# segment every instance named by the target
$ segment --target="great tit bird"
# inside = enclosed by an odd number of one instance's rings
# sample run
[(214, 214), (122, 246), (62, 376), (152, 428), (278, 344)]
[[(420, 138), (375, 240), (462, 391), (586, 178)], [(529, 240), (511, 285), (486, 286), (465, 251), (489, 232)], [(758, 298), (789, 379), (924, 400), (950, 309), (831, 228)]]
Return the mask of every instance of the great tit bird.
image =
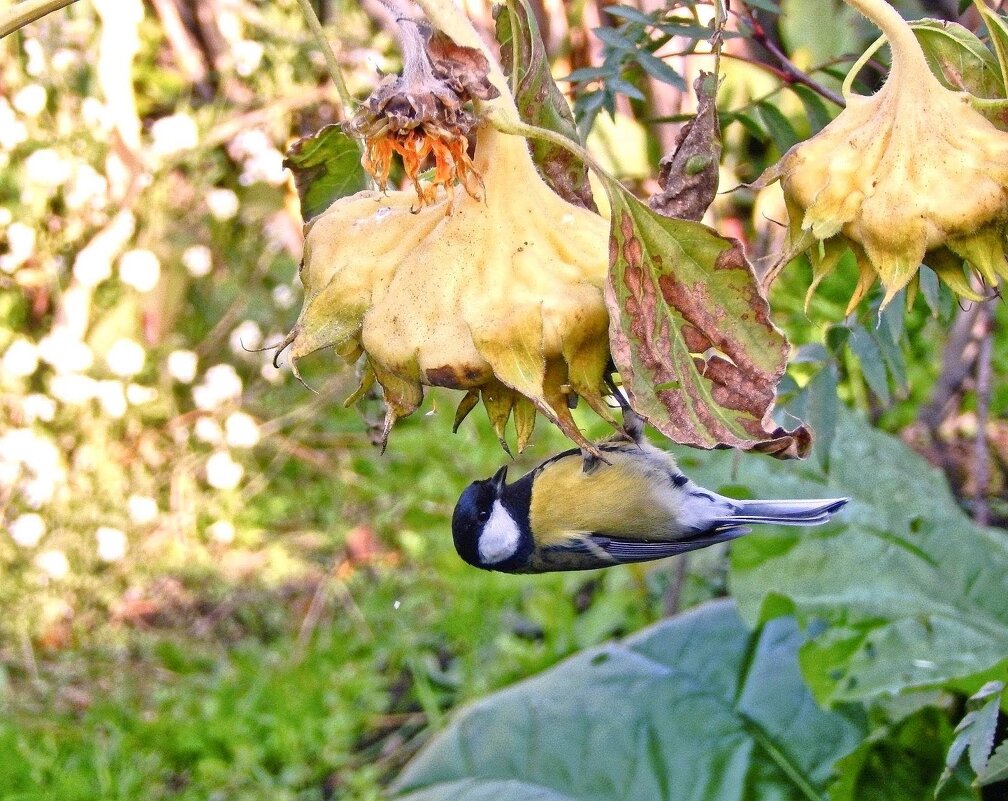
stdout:
[(680, 471), (672, 456), (643, 440), (643, 425), (628, 428), (628, 434), (598, 444), (601, 457), (586, 457), (576, 448), (549, 458), (514, 483), (507, 484), (507, 466), (502, 467), (492, 478), (472, 483), (462, 494), (453, 512), (452, 529), (455, 548), (463, 560), (479, 568), (510, 573), (533, 573), (581, 570), (659, 559), (731, 540), (750, 532), (748, 525), (764, 523), (797, 526), (821, 525), (848, 502), (847, 498), (808, 500), (733, 500), (698, 486)]

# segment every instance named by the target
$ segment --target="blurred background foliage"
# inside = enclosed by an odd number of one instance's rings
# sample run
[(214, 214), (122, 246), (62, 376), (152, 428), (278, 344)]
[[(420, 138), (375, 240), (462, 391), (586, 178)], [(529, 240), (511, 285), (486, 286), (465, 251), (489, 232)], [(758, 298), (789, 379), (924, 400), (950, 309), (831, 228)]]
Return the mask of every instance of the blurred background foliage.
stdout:
[[(294, 0), (93, 0), (42, 19), (0, 42), (0, 562), (0, 796), (12, 799), (374, 799), (459, 705), (547, 668), (569, 655), (734, 590), (749, 627), (793, 613), (808, 631), (836, 635), (790, 646), (818, 703), (848, 704), (862, 744), (840, 761), (832, 798), (919, 798), (931, 795), (969, 694), (1006, 671), (1005, 661), (946, 668), (939, 682), (882, 675), (878, 693), (860, 694), (841, 682), (861, 669), (847, 658), (883, 647), (929, 662), (929, 648), (969, 655), (996, 647), (1008, 624), (985, 596), (949, 625), (974, 617), (993, 642), (908, 636), (905, 621), (931, 621), (927, 597), (975, 588), (939, 572), (923, 577), (917, 607), (887, 618), (890, 592), (910, 592), (900, 533), (936, 519), (949, 564), (1002, 566), (1003, 534), (968, 522), (1005, 524), (1008, 464), (1006, 311), (1002, 302), (959, 307), (934, 281), (908, 306), (894, 302), (880, 318), (877, 293), (845, 320), (843, 312), (857, 271), (852, 263), (826, 279), (804, 312), (810, 266), (796, 261), (773, 286), (773, 313), (798, 350), (781, 394), (783, 421), (791, 410), (813, 423), (820, 442), (805, 465), (683, 452), (684, 462), (727, 491), (784, 494), (826, 484), (863, 500), (856, 524), (802, 545), (774, 532), (738, 542), (731, 565), (723, 548), (649, 568), (529, 578), (479, 573), (456, 559), (447, 524), (460, 489), (500, 466), (500, 449), (486, 419), (473, 420), (452, 436), (453, 399), (434, 391), (421, 411), (399, 425), (383, 457), (372, 446), (381, 409), (370, 397), (358, 413), (340, 407), (356, 377), (325, 354), (301, 363), (310, 392), (257, 348), (277, 342), (296, 317), (301, 234), (298, 199), (282, 160), (290, 142), (340, 118), (339, 103)], [(693, 109), (687, 87), (706, 66), (709, 6), (641, 1), (623, 5), (532, 1), (553, 66), (595, 154), (635, 191), (653, 192), (655, 166)], [(829, 95), (875, 32), (841, 2), (735, 2), (719, 100), (725, 144), (722, 190), (752, 180), (790, 145), (821, 128), (838, 110)], [(380, 2), (324, 0), (319, 8), (353, 94), (359, 98), (398, 63)], [(773, 189), (720, 194), (706, 221), (744, 241), (755, 264), (766, 268), (783, 240), (784, 201)], [(985, 34), (957, 2), (900, 2), (904, 15), (955, 19)], [(520, 468), (565, 446), (558, 432), (541, 425)], [(791, 590), (787, 577), (831, 562), (828, 548), (848, 549), (840, 567)], [(977, 798), (964, 762), (942, 790), (950, 797)], [(940, 478), (891, 438), (850, 422), (857, 417), (903, 440), (945, 474)], [(882, 50), (858, 80), (862, 92), (878, 88), (886, 56)], [(462, 3), (488, 38), (494, 29), (490, 3)], [(879, 580), (858, 586), (859, 565), (871, 563)], [(889, 542), (870, 534), (876, 517), (891, 528)], [(598, 437), (606, 431), (585, 414), (578, 422)], [(873, 630), (908, 638), (867, 642)], [(862, 593), (859, 611), (840, 597)]]

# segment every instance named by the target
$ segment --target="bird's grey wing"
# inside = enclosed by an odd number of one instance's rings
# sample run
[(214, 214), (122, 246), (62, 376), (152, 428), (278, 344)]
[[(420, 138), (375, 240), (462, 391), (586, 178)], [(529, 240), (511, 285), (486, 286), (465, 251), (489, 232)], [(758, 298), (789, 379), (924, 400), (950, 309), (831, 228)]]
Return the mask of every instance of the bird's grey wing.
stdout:
[(697, 536), (678, 540), (640, 540), (597, 534), (589, 534), (560, 545), (546, 548), (541, 555), (543, 569), (591, 569), (620, 564), (638, 563), (666, 558), (731, 540), (748, 533), (750, 529), (743, 526), (735, 526)]

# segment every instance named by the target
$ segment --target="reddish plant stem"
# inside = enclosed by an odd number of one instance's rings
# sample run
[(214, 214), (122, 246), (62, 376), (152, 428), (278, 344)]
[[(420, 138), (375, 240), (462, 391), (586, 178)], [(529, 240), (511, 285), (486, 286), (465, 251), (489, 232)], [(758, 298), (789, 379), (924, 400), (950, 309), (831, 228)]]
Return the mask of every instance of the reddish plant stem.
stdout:
[(777, 45), (747, 6), (743, 6), (743, 14), (752, 31), (752, 39), (758, 43), (776, 59), (780, 66), (778, 74), (781, 80), (787, 84), (801, 84), (842, 108), (846, 105), (844, 98), (838, 93), (824, 86), (796, 66), (790, 59)]

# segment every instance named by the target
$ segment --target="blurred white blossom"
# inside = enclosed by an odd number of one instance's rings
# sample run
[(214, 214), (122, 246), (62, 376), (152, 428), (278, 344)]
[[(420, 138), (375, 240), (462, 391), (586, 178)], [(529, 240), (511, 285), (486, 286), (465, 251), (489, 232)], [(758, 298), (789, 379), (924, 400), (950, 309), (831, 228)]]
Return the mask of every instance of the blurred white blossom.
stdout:
[(127, 410), (127, 401), (123, 382), (116, 380), (102, 380), (97, 382), (96, 389), (96, 396), (103, 413), (110, 418), (119, 419), (123, 417)]
[(246, 356), (247, 352), (256, 349), (262, 344), (263, 338), (262, 331), (258, 323), (252, 320), (244, 320), (232, 330), (229, 336), (229, 343), (232, 353), (239, 356)]
[(243, 170), (239, 178), (239, 182), (243, 187), (259, 181), (275, 185), (279, 185), (285, 182), (287, 177), (283, 164), (284, 157), (262, 129), (252, 128), (243, 131), (233, 138), (228, 145), (228, 153), (234, 160), (242, 163)]
[(199, 441), (213, 445), (218, 445), (223, 443), (224, 436), (222, 428), (218, 421), (211, 417), (205, 416), (201, 416), (196, 421), (194, 425), (193, 432), (194, 437)]
[(93, 96), (88, 96), (82, 101), (81, 110), (81, 116), (85, 125), (95, 134), (104, 135), (110, 131), (113, 125), (110, 110), (101, 100)]
[(129, 383), (126, 388), (126, 397), (129, 404), (134, 406), (138, 406), (151, 403), (157, 398), (157, 391), (155, 388), (135, 383)]
[(127, 338), (120, 338), (113, 343), (106, 355), (106, 363), (113, 374), (123, 377), (131, 377), (140, 372), (143, 368), (146, 356), (143, 346), (134, 340)]
[(264, 54), (264, 48), (260, 43), (253, 40), (243, 39), (234, 43), (231, 48), (235, 61), (235, 70), (241, 77), (248, 77), (258, 69)]
[(54, 368), (57, 372), (66, 373), (80, 372), (88, 369), (94, 364), (94, 356), (89, 346), (69, 331), (63, 328), (56, 328), (40, 340), (38, 344), (38, 352), (41, 360)]
[(291, 309), (296, 301), (295, 294), (293, 288), (287, 284), (278, 284), (273, 288), (271, 293), (273, 301), (277, 308), (282, 310)]
[(51, 502), (56, 493), (57, 482), (54, 476), (49, 474), (42, 474), (23, 482), (20, 489), (22, 499), (30, 508), (37, 509), (42, 507)]
[(182, 255), (182, 261), (190, 275), (197, 278), (205, 276), (211, 272), (213, 266), (212, 259), (212, 254), (209, 248), (203, 245), (194, 245), (187, 248)]
[(39, 362), (38, 350), (34, 343), (23, 337), (17, 337), (7, 348), (0, 363), (3, 375), (18, 378), (30, 377), (37, 370)]
[(255, 419), (245, 412), (235, 411), (226, 418), (224, 428), (226, 441), (229, 446), (237, 448), (249, 448), (255, 446), (260, 441), (260, 432), (259, 425)]
[(5, 234), (7, 253), (0, 255), (0, 270), (8, 273), (12, 273), (35, 254), (36, 234), (35, 229), (21, 222), (13, 222), (6, 229)]
[(193, 351), (180, 349), (171, 352), (167, 358), (167, 369), (170, 376), (175, 380), (184, 384), (190, 384), (195, 378), (197, 372), (198, 360), (197, 354)]
[(47, 101), (47, 92), (43, 86), (33, 83), (23, 87), (15, 93), (12, 99), (12, 105), (20, 113), (31, 118), (37, 117), (45, 108)]
[(235, 528), (231, 522), (223, 520), (218, 520), (207, 527), (207, 533), (210, 538), (219, 543), (224, 544), (230, 544), (235, 539)]
[(206, 200), (207, 206), (212, 216), (221, 221), (227, 220), (232, 218), (237, 214), (239, 206), (239, 201), (237, 196), (232, 190), (224, 188), (214, 188), (209, 191), (206, 196)]
[(191, 116), (185, 113), (177, 113), (172, 115), (157, 119), (151, 126), (150, 130), (152, 141), (151, 149), (154, 154), (161, 157), (171, 156), (194, 148), (198, 145), (199, 135), (197, 124)]
[(70, 567), (68, 559), (63, 551), (56, 549), (44, 551), (36, 555), (33, 561), (34, 565), (51, 579), (57, 581), (64, 579), (69, 573)]
[(24, 162), (26, 181), (39, 187), (52, 189), (60, 186), (70, 178), (73, 172), (74, 164), (53, 148), (41, 148), (32, 152)]
[(78, 52), (68, 48), (59, 48), (53, 54), (51, 58), (51, 65), (53, 70), (57, 72), (63, 72), (80, 62), (80, 56)]
[(140, 526), (147, 525), (157, 520), (160, 512), (157, 502), (154, 498), (147, 496), (136, 494), (131, 494), (127, 500), (127, 511), (131, 521), (135, 524)]
[(79, 251), (74, 261), (73, 272), (75, 279), (86, 287), (94, 287), (112, 275), (112, 262), (116, 255), (126, 244), (133, 235), (136, 221), (134, 216), (131, 212), (124, 210), (116, 214), (109, 224), (91, 239), (89, 243)]
[(127, 547), (127, 538), (125, 532), (115, 527), (101, 526), (96, 530), (97, 552), (99, 559), (106, 562), (115, 562), (121, 560), (125, 555)]
[(93, 168), (90, 164), (82, 163), (77, 165), (69, 185), (64, 192), (64, 201), (69, 209), (77, 210), (89, 207), (96, 209), (104, 208), (108, 202), (108, 181), (106, 177)]
[(53, 398), (41, 393), (32, 393), (23, 397), (21, 403), (21, 410), (25, 423), (29, 424), (37, 421), (50, 422), (54, 419), (56, 412), (56, 404)]
[(212, 487), (222, 490), (231, 490), (238, 486), (244, 474), (244, 469), (241, 464), (235, 461), (228, 451), (218, 451), (209, 457), (206, 464), (206, 481)]
[(13, 150), (28, 139), (28, 130), (24, 123), (19, 120), (15, 114), (13, 109), (5, 97), (0, 96), (0, 153)]
[(242, 382), (235, 369), (232, 365), (224, 363), (212, 366), (206, 372), (203, 381), (192, 389), (193, 401), (197, 408), (206, 411), (212, 411), (229, 401), (238, 399), (242, 392)]
[(52, 376), (49, 381), (49, 391), (51, 395), (62, 403), (73, 406), (84, 405), (97, 395), (97, 381), (90, 377), (76, 373), (61, 373)]
[(141, 248), (129, 250), (122, 254), (119, 260), (118, 270), (120, 279), (126, 284), (141, 292), (149, 292), (156, 286), (160, 277), (160, 263), (158, 257), (150, 250)]
[(36, 513), (25, 513), (13, 520), (8, 527), (9, 534), (16, 544), (25, 548), (31, 548), (37, 546), (46, 531), (46, 526), (42, 517)]
[(45, 50), (39, 40), (33, 37), (26, 37), (23, 42), (22, 46), (27, 59), (25, 70), (28, 74), (34, 77), (41, 75), (46, 71), (46, 67)]

